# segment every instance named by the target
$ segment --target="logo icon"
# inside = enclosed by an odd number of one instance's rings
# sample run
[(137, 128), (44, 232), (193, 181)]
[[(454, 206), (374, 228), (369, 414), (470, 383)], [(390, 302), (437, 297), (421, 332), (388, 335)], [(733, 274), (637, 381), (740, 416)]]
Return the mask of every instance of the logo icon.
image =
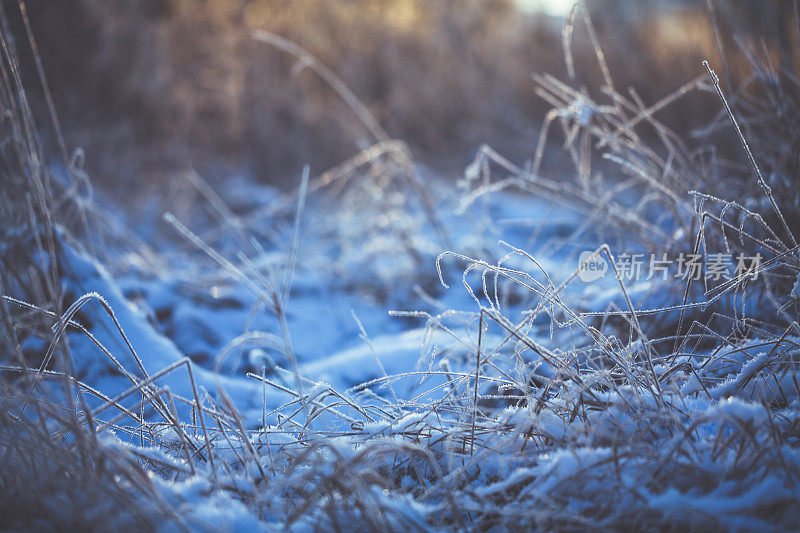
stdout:
[(608, 269), (608, 265), (607, 263), (600, 254), (593, 251), (583, 251), (579, 257), (579, 262), (578, 277), (584, 282), (589, 283), (597, 280), (603, 277)]

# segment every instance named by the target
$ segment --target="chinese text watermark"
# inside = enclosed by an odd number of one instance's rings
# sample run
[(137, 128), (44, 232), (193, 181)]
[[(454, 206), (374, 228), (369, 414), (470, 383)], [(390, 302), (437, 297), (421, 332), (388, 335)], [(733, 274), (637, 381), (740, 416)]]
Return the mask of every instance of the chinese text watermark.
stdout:
[[(677, 278), (687, 280), (698, 280), (723, 281), (733, 279), (757, 279), (762, 265), (762, 257), (759, 252), (754, 255), (722, 253), (712, 253), (707, 255), (683, 253), (670, 257), (666, 253), (656, 254), (641, 254), (621, 253), (615, 257), (613, 273), (621, 280), (630, 281)], [(604, 277), (610, 269), (608, 258), (604, 254), (591, 251), (583, 251), (579, 257), (578, 275), (583, 282), (592, 282)]]

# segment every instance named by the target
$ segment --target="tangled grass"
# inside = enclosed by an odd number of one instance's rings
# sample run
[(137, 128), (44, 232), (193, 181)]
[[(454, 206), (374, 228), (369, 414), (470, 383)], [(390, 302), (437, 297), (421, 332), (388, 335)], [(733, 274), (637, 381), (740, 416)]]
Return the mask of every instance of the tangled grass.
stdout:
[[(107, 221), (102, 208), (89, 200), (75, 159), (66, 187), (48, 173), (16, 71), (14, 46), (4, 25), (3, 109), (13, 114), (3, 124), (4, 217), (2, 290), (4, 349), (0, 426), (0, 508), (6, 528), (125, 527), (211, 529), (215, 526), (337, 530), (478, 529), (754, 529), (794, 527), (800, 510), (798, 498), (800, 412), (798, 300), (800, 296), (796, 171), (788, 157), (800, 136), (796, 77), (753, 60), (753, 78), (740, 92), (727, 95), (712, 68), (651, 106), (616, 91), (585, 6), (578, 4), (569, 20), (584, 22), (606, 82), (596, 96), (549, 75), (534, 76), (541, 96), (552, 105), (531, 162), (519, 166), (486, 145), (464, 175), (461, 210), (510, 188), (576, 209), (586, 222), (565, 239), (564, 247), (579, 246), (605, 236), (620, 244), (671, 252), (763, 254), (761, 269), (719, 283), (666, 280), (642, 296), (619, 278), (616, 298), (603, 308), (568, 297), (579, 272), (546, 273), (537, 257), (516, 246), (494, 261), (449, 250), (435, 262), (444, 289), (456, 263), (473, 309), (394, 313), (428, 322), (420, 361), (412, 372), (387, 374), (342, 391), (301, 374), (285, 321), (307, 196), (316, 190), (337, 198), (345, 212), (357, 214), (326, 235), (340, 247), (379, 242), (357, 258), (360, 275), (374, 279), (373, 263), (393, 249), (419, 274), (423, 259), (416, 236), (424, 225), (449, 249), (449, 232), (403, 144), (387, 138), (313, 180), (306, 171), (299, 190), (269, 207), (235, 215), (212, 191), (195, 182), (224, 223), (201, 237), (171, 215), (166, 220), (225, 274), (248, 288), (279, 325), (280, 336), (250, 330), (230, 342), (214, 361), (217, 369), (242, 345), (264, 346), (282, 354), (289, 364), (246, 374), (264, 394), (260, 421), (246, 418), (221, 383), (211, 393), (198, 385), (196, 364), (187, 357), (153, 373), (103, 297), (89, 292), (62, 310), (65, 249), (110, 250), (136, 245), (136, 253), (158, 255)], [(668, 129), (655, 115), (699, 90), (715, 98), (722, 112), (703, 135), (726, 134), (744, 150), (736, 164)], [(70, 351), (67, 332), (76, 332), (98, 348), (130, 387), (111, 396), (86, 384), (81, 376), (81, 354)], [(291, 219), (291, 237), (280, 266), (267, 271), (257, 239), (266, 220)], [(561, 126), (565, 150), (574, 165), (575, 180), (548, 179), (539, 172), (552, 125)], [(97, 305), (127, 353), (114, 353), (82, 322), (81, 312)], [(254, 245), (254, 254), (228, 258), (216, 243), (227, 229)], [(22, 349), (28, 336), (47, 338), (47, 348), (34, 356)], [(161, 382), (174, 374), (190, 384), (181, 395)], [(414, 202), (422, 218), (410, 226), (405, 209)], [(268, 390), (286, 399), (277, 408), (267, 407)], [(613, 262), (614, 247), (603, 243), (595, 251)], [(347, 277), (354, 264), (333, 266), (336, 277)], [(396, 386), (414, 381), (413, 395), (397, 394)], [(369, 112), (353, 103), (361, 119), (370, 124)], [(304, 53), (283, 41), (276, 42), (293, 53)]]

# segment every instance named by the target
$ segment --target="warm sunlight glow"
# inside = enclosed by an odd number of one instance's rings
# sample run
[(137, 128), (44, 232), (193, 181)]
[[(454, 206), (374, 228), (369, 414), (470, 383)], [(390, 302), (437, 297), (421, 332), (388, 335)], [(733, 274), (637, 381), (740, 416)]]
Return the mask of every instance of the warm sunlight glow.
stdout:
[(568, 13), (575, 1), (576, 0), (515, 0), (520, 9), (526, 12), (543, 12), (550, 15), (557, 16), (563, 16)]

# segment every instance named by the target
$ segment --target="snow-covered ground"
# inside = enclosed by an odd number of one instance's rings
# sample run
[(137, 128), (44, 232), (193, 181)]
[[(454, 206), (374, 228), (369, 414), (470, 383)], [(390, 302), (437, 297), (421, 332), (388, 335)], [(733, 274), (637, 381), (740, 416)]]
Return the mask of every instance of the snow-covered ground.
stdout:
[[(420, 374), (440, 365), (442, 357), (470, 360), (476, 333), (448, 335), (425, 318), (453, 310), (455, 323), (474, 316), (480, 306), (460, 280), (466, 263), (455, 257), (441, 257), (442, 281), (437, 274), (437, 256), (447, 250), (421, 211), (418, 200), (409, 191), (399, 192), (387, 210), (383, 200), (361, 204), (359, 188), (343, 197), (331, 197), (326, 189), (309, 195), (298, 235), (297, 258), (284, 311), (292, 351), (302, 376), (344, 390), (387, 375), (409, 374), (391, 385), (401, 399), (412, 399), (422, 386), (432, 388), (442, 380), (421, 380)], [(292, 244), (294, 215), (274, 188), (239, 181), (226, 192), (230, 227), (188, 228), (182, 221), (176, 224), (205, 241), (204, 232), (214, 235), (207, 245), (231, 267), (182, 240), (178, 230), (122, 213), (120, 223), (150, 239), (155, 231), (171, 232), (157, 250), (148, 250), (158, 261), (129, 249), (104, 266), (84, 252), (68, 247), (68, 294), (75, 298), (93, 292), (105, 298), (148, 373), (154, 373), (186, 357), (192, 360), (199, 384), (211, 392), (221, 383), (254, 425), (262, 411), (261, 384), (246, 373), (274, 375), (292, 381), (279, 370), (292, 371), (279, 320), (270, 309), (270, 289), (281, 292), (286, 282), (287, 262)], [(552, 279), (560, 281), (577, 269), (576, 249), (567, 239), (581, 224), (581, 217), (574, 211), (510, 193), (498, 193), (457, 214), (460, 195), (447, 182), (431, 177), (430, 188), (438, 193), (436, 208), (452, 251), (496, 261), (516, 247), (529, 251)], [(70, 335), (84, 382), (108, 393), (125, 390), (130, 383), (86, 336), (76, 331)], [(98, 340), (115, 353), (126, 368), (137, 365), (121, 336), (100, 306), (90, 301), (80, 311)], [(269, 211), (270, 203), (282, 205), (283, 219), (262, 232), (235, 225), (255, 211)], [(575, 282), (566, 298), (601, 292), (614, 288), (608, 279), (591, 285)], [(161, 379), (174, 392), (189, 397), (188, 381), (178, 372)], [(518, 314), (525, 309), (524, 299), (505, 296), (503, 310)], [(270, 409), (287, 399), (278, 390), (267, 390)], [(506, 266), (523, 269), (535, 266), (523, 259), (511, 257)], [(480, 274), (465, 277), (473, 292), (481, 289)], [(544, 339), (550, 336), (549, 322), (540, 320), (536, 326)], [(259, 217), (247, 223), (258, 227)], [(386, 385), (378, 393), (391, 394)]]
[[(170, 474), (155, 477), (162, 496), (191, 528), (237, 530), (292, 526), (336, 528), (335, 517), (367, 527), (455, 527), (473, 515), (493, 516), (500, 528), (537, 523), (534, 507), (543, 506), (541, 525), (645, 524), (651, 512), (656, 523), (750, 529), (786, 523), (799, 501), (796, 480), (800, 459), (797, 449), (798, 397), (796, 371), (771, 372), (771, 365), (793, 364), (796, 338), (719, 342), (661, 353), (632, 326), (619, 338), (587, 313), (678, 305), (683, 295), (673, 282), (630, 281), (624, 291), (612, 275), (587, 283), (575, 276), (579, 254), (607, 242), (614, 253), (640, 248), (635, 237), (596, 228), (578, 208), (507, 190), (474, 195), (476, 184), (425, 177), (423, 198), (412, 181), (383, 182), (359, 172), (337, 180), (325, 175), (289, 195), (246, 180), (231, 181), (177, 218), (167, 205), (152, 205), (148, 217), (120, 214), (117, 223), (142, 241), (107, 250), (103, 261), (63, 235), (66, 294), (81, 305), (74, 316), (92, 335), (71, 328), (68, 338), (77, 378), (106, 397), (86, 397), (98, 415), (109, 397), (149, 420), (147, 439), (140, 424), (121, 414), (103, 441), (110, 450), (124, 450)], [(161, 411), (130, 387), (154, 375), (155, 390), (171, 396), (184, 429), (158, 423)], [(343, 476), (340, 507), (308, 495)], [(182, 445), (202, 450), (210, 430), (216, 461), (186, 458)], [(396, 477), (382, 491), (363, 479), (365, 469)], [(264, 468), (283, 475), (273, 488), (259, 492)], [(348, 499), (368, 495), (376, 517)], [(48, 340), (27, 340), (30, 352), (47, 350)], [(401, 456), (406, 445), (421, 450), (419, 459)], [(459, 510), (442, 523), (434, 517), (453, 506)], [(293, 516), (294, 506), (313, 501), (313, 508)], [(355, 466), (361, 450), (370, 450), (366, 466)], [(666, 309), (660, 315), (671, 325), (678, 311)], [(383, 445), (394, 451), (390, 457), (377, 452)], [(209, 411), (198, 418), (198, 403)], [(343, 460), (352, 470), (337, 469)]]

